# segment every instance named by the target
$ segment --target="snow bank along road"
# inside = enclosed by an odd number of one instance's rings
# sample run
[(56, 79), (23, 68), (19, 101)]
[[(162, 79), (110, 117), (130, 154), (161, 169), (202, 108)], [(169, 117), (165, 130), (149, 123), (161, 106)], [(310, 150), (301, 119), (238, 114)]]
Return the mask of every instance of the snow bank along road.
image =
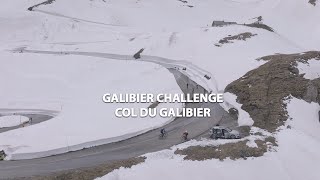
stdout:
[[(18, 115), (25, 116), (29, 118), (32, 118), (32, 123), (29, 125), (32, 125), (40, 123), (48, 120), (52, 118), (58, 114), (58, 112), (56, 111), (40, 109), (0, 109), (0, 116), (14, 115), (12, 114)], [(23, 127), (20, 125), (17, 126), (1, 128), (0, 129), (0, 133)]]
[[(209, 92), (217, 92), (218, 90), (217, 84), (214, 78), (211, 73), (195, 65), (188, 61), (184, 60), (174, 60), (156, 56), (142, 55), (141, 54), (141, 58), (137, 60), (142, 61), (155, 63), (163, 66), (167, 68), (171, 68), (176, 69), (181, 72), (189, 78), (194, 81), (199, 85)], [(22, 48), (18, 48), (12, 51), (14, 52), (31, 53), (45, 54), (64, 55), (77, 55), (95, 57), (105, 58), (119, 60), (135, 60), (132, 55), (123, 55), (107, 53), (93, 52), (66, 51), (49, 51), (33, 50), (29, 50)], [(205, 76), (210, 77), (210, 79), (205, 78)], [(185, 71), (181, 69), (186, 68)]]
[[(135, 137), (122, 141), (90, 148), (49, 157), (35, 159), (15, 161), (4, 161), (0, 162), (0, 178), (7, 178), (26, 177), (36, 175), (47, 174), (64, 170), (93, 166), (101, 164), (107, 161), (126, 159), (131, 157), (135, 157), (147, 153), (169, 148), (174, 145), (181, 143), (181, 135), (187, 129), (191, 138), (196, 138), (202, 136), (207, 132), (209, 128), (215, 125), (221, 121), (228, 122), (232, 122), (232, 120), (220, 105), (215, 103), (191, 103), (186, 105), (186, 107), (194, 108), (199, 107), (206, 107), (210, 108), (212, 117), (208, 118), (177, 118), (172, 122), (164, 126), (168, 132), (168, 138), (161, 140), (159, 138), (159, 128)], [(178, 84), (184, 93), (189, 93), (192, 91), (199, 93), (208, 93), (205, 89), (197, 84), (188, 77), (176, 69), (171, 67), (167, 67), (171, 73), (173, 73)], [(189, 84), (187, 88), (187, 83)]]

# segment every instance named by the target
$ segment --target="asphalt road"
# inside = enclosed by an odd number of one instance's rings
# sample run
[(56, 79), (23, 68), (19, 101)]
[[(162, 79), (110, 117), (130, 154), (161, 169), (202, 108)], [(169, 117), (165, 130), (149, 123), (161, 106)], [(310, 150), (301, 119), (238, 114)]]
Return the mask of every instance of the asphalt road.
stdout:
[[(28, 123), (28, 125), (32, 125), (40, 123), (48, 120), (54, 117), (57, 112), (53, 111), (45, 110), (24, 109), (0, 109), (0, 118), (1, 116), (14, 115), (20, 115), (25, 116), (29, 118), (32, 118), (32, 122)], [(22, 124), (17, 126), (1, 128), (0, 129), (0, 133), (20, 128), (23, 128)]]
[[(151, 152), (162, 150), (183, 142), (181, 138), (182, 134), (187, 129), (189, 133), (189, 138), (198, 138), (206, 135), (209, 129), (219, 123), (231, 126), (236, 124), (228, 114), (223, 109), (218, 103), (190, 103), (185, 106), (192, 108), (201, 107), (207, 107), (211, 109), (211, 117), (207, 118), (199, 118), (195, 117), (191, 118), (177, 118), (172, 122), (163, 127), (169, 132), (167, 138), (163, 139), (159, 139), (160, 130), (156, 129), (135, 137), (122, 141), (67, 153), (54, 156), (36, 159), (13, 161), (0, 161), (0, 179), (23, 177), (27, 177), (35, 175), (43, 175), (65, 170), (95, 166), (106, 162), (107, 161), (120, 160), (139, 156)], [(183, 74), (173, 68), (167, 68), (175, 77), (178, 84), (184, 93), (208, 93), (202, 87), (198, 85)]]

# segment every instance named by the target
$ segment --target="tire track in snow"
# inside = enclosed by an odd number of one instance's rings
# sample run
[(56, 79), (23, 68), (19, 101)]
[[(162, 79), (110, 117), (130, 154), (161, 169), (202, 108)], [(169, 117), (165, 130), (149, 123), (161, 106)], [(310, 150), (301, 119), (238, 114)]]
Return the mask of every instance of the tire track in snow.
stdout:
[(100, 22), (88, 20), (83, 19), (79, 18), (73, 17), (68, 16), (53, 12), (44, 11), (42, 10), (36, 9), (32, 11), (37, 12), (58, 17), (69, 19), (76, 21), (79, 21), (89, 23), (100, 25), (108, 26), (121, 27), (129, 27), (127, 26), (121, 25), (111, 24)]

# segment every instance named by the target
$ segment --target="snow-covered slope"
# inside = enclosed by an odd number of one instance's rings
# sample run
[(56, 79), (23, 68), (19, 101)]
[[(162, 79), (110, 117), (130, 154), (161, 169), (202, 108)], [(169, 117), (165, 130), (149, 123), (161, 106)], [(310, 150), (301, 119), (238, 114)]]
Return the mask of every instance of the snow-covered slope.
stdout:
[[(172, 118), (117, 118), (114, 113), (117, 108), (147, 108), (151, 103), (132, 103), (128, 104), (110, 103), (102, 103), (102, 97), (104, 93), (180, 93), (181, 91), (175, 81), (174, 77), (164, 68), (154, 64), (141, 62), (118, 61), (106, 59), (71, 56), (63, 56), (41, 55), (1, 52), (0, 83), (6, 85), (1, 88), (1, 99), (0, 108), (43, 109), (60, 111), (59, 115), (49, 121), (25, 128), (0, 134), (0, 148), (4, 148), (9, 156), (8, 158), (17, 159), (46, 156), (71, 150), (121, 140), (146, 131), (152, 128), (161, 126)], [(162, 107), (181, 107), (180, 104), (161, 104)], [(40, 154), (30, 155), (23, 155), (19, 153), (34, 153), (43, 152)], [(80, 144), (84, 145), (77, 147), (72, 147)], [(69, 149), (61, 149), (65, 147)]]
[[(273, 3), (260, 2), (208, 1), (193, 1), (187, 2), (195, 7), (187, 7), (185, 3), (173, 0), (166, 0), (161, 2), (153, 0), (149, 1), (94, 1), (80, 0), (76, 2), (72, 0), (68, 1), (62, 1), (58, 0), (49, 5), (41, 5), (28, 14), (44, 19), (36, 24), (40, 28), (30, 34), (30, 39), (20, 44), (30, 49), (91, 51), (124, 54), (132, 54), (141, 48), (145, 48), (144, 54), (155, 55), (168, 58), (188, 60), (209, 71), (217, 78), (219, 90), (223, 90), (225, 86), (251, 69), (260, 65), (255, 59), (261, 56), (277, 53), (285, 53), (300, 52), (310, 47), (295, 43), (277, 32), (277, 28), (273, 27), (276, 32), (274, 33), (261, 29), (252, 28), (240, 25), (236, 25), (224, 27), (210, 27), (213, 20), (235, 21), (241, 23), (252, 22), (252, 18), (256, 17), (262, 12), (270, 12), (270, 7)], [(245, 32), (250, 32), (257, 35), (245, 41), (239, 41), (220, 47), (213, 45), (221, 39), (230, 35), (235, 35)], [(309, 45), (313, 44), (311, 48), (319, 48), (318, 40), (312, 38)], [(312, 7), (309, 12), (314, 12), (316, 21), (318, 13), (317, 7)], [(7, 44), (6, 48), (13, 48), (18, 45)], [(301, 12), (308, 11), (303, 5)], [(316, 24), (309, 29), (317, 29)], [(255, 11), (256, 7), (262, 11)], [(29, 32), (23, 32), (23, 36)]]
[(0, 128), (9, 127), (17, 126), (27, 122), (29, 121), (29, 118), (24, 116), (16, 115), (10, 115), (8, 116), (1, 116), (0, 119)]
[[(320, 23), (320, 5), (313, 6), (306, 1), (296, 0), (188, 0), (184, 2), (177, 0), (56, 0), (51, 4), (39, 6), (28, 12), (27, 8), (42, 2), (42, 0), (3, 0), (0, 9), (0, 83), (4, 85), (0, 90), (0, 107), (5, 108), (41, 108), (61, 111), (58, 116), (49, 121), (22, 129), (0, 134), (0, 150), (5, 149), (9, 155), (13, 154), (44, 151), (125, 135), (131, 132), (141, 132), (170, 121), (170, 119), (114, 119), (113, 111), (116, 106), (106, 105), (101, 102), (101, 95), (107, 92), (153, 93), (164, 92), (181, 92), (170, 72), (155, 64), (144, 62), (115, 61), (107, 58), (89, 57), (84, 54), (76, 56), (63, 54), (64, 51), (109, 53), (131, 55), (145, 47), (143, 54), (178, 60), (186, 60), (211, 73), (217, 82), (218, 90), (223, 91), (226, 85), (263, 63), (254, 60), (262, 56), (278, 53), (294, 53), (320, 49)], [(230, 161), (220, 162), (213, 160), (202, 162), (183, 162), (181, 157), (173, 156), (171, 151), (160, 152), (149, 156), (147, 163), (134, 167), (139, 173), (149, 169), (150, 174), (136, 173), (137, 179), (155, 178), (157, 174), (165, 174), (156, 167), (165, 165), (169, 168), (179, 166), (174, 174), (168, 172), (168, 178), (207, 179), (211, 177), (253, 179), (270, 170), (265, 177), (280, 179), (317, 179), (311, 159), (319, 159), (315, 152), (298, 144), (292, 137), (305, 141), (311, 146), (318, 148), (319, 142), (307, 134), (307, 127), (300, 131), (300, 124), (295, 125), (295, 121), (309, 116), (301, 111), (301, 118), (292, 113), (294, 129), (279, 132), (279, 152), (268, 153), (266, 157), (245, 161)], [(239, 34), (249, 32), (256, 35), (244, 41), (237, 39), (220, 47), (216, 45), (221, 39)], [(37, 50), (61, 52), (61, 55), (14, 53), (9, 50), (24, 48), (28, 50)], [(262, 17), (261, 22), (273, 28), (275, 32), (244, 26), (244, 24), (255, 22), (258, 16)], [(318, 106), (292, 100), (294, 112), (300, 112), (300, 105), (305, 105), (314, 114)], [(235, 21), (239, 24), (221, 27), (210, 27), (213, 20)], [(106, 178), (119, 177), (135, 177), (130, 170), (120, 170), (111, 174)], [(308, 68), (302, 65), (298, 67), (306, 70), (306, 77), (315, 78), (318, 72), (316, 68)], [(309, 168), (307, 173), (301, 173), (294, 169), (297, 162)], [(235, 175), (227, 172), (227, 170), (240, 167)], [(194, 176), (190, 168), (201, 167)], [(134, 104), (135, 107), (148, 106), (145, 104)], [(293, 148), (292, 153), (286, 154), (289, 148)], [(264, 169), (256, 169), (261, 166), (267, 166)], [(47, 143), (47, 136), (52, 140)], [(318, 128), (315, 123), (313, 128)], [(254, 170), (247, 172), (249, 168)], [(296, 156), (300, 159), (292, 158)]]
[(299, 71), (300, 74), (304, 74), (304, 78), (312, 80), (318, 78), (320, 78), (320, 61), (312, 59), (306, 63), (298, 63), (298, 67)]
[[(289, 116), (293, 119), (286, 124), (291, 126), (291, 129), (284, 128), (276, 136), (278, 140), (278, 147), (275, 152), (269, 152), (262, 157), (236, 161), (228, 159), (223, 161), (216, 160), (196, 161), (187, 161), (183, 160), (183, 156), (175, 155), (173, 151), (177, 148), (183, 148), (184, 145), (177, 146), (170, 150), (166, 150), (155, 153), (147, 154), (147, 158), (146, 162), (135, 166), (129, 169), (123, 168), (116, 170), (102, 178), (96, 178), (100, 180), (112, 180), (119, 179), (123, 180), (154, 179), (185, 179), (185, 180), (218, 178), (219, 179), (256, 179), (267, 180), (271, 179), (294, 180), (306, 179), (311, 180), (315, 180), (319, 179), (319, 175), (317, 171), (317, 163), (320, 159), (318, 151), (320, 147), (320, 129), (318, 117), (319, 105), (314, 103), (310, 104), (302, 100), (292, 99), (288, 106)], [(196, 141), (187, 145), (194, 145), (198, 144)], [(207, 144), (211, 144), (210, 140)]]
[[(116, 40), (116, 34), (99, 27), (84, 23), (78, 23), (68, 19), (62, 19), (26, 11), (28, 7), (40, 1), (30, 1), (21, 3), (20, 1), (5, 1), (7, 9), (1, 6), (1, 27), (0, 60), (1, 64), (0, 79), (2, 85), (0, 108), (29, 109), (43, 109), (59, 111), (58, 115), (50, 121), (0, 134), (0, 148), (5, 150), (8, 155), (7, 159), (21, 159), (45, 156), (121, 140), (141, 133), (169, 122), (173, 118), (116, 118), (114, 112), (116, 108), (127, 107), (137, 108), (147, 107), (151, 104), (138, 103), (134, 104), (106, 104), (102, 102), (102, 94), (107, 93), (177, 93), (181, 92), (172, 74), (166, 69), (153, 63), (141, 62), (117, 61), (109, 59), (76, 56), (54, 55), (43, 55), (19, 53), (8, 51), (18, 47), (44, 47), (48, 46), (48, 50), (53, 50), (56, 42), (75, 42), (81, 44), (95, 44), (95, 40), (102, 43), (101, 38), (105, 37), (110, 40)], [(181, 107), (181, 104), (160, 104), (161, 107)], [(56, 48), (62, 50), (64, 48)]]

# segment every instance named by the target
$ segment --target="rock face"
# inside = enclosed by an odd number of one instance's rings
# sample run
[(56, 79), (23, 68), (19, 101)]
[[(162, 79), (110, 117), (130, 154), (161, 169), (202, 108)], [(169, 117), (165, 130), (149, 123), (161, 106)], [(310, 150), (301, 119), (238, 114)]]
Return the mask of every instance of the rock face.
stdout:
[(320, 89), (320, 79), (309, 80), (304, 78), (296, 67), (298, 62), (302, 62), (307, 63), (308, 60), (313, 59), (320, 60), (320, 52), (313, 51), (300, 54), (281, 54), (263, 57), (259, 60), (264, 60), (268, 62), (249, 72), (239, 79), (233, 82), (226, 87), (225, 92), (229, 92), (238, 96), (237, 101), (242, 104), (242, 109), (248, 112), (254, 121), (254, 126), (273, 132), (288, 119), (287, 115), (286, 106), (284, 100), (291, 95), (291, 96), (311, 102), (319, 102), (320, 97), (319, 93)]
[(235, 108), (230, 108), (229, 111), (230, 116), (234, 118), (234, 119), (238, 119), (239, 113), (237, 109)]
[(3, 150), (1, 151), (0, 152), (0, 161), (4, 160), (4, 159), (6, 156), (5, 152)]
[(223, 160), (227, 158), (229, 158), (233, 160), (243, 158), (243, 159), (247, 159), (247, 157), (259, 157), (264, 155), (268, 150), (272, 146), (278, 146), (274, 137), (268, 137), (263, 140), (255, 140), (257, 147), (250, 147), (246, 145), (248, 141), (249, 140), (239, 141), (239, 142), (223, 144), (218, 146), (191, 146), (185, 149), (179, 150), (181, 149), (175, 150), (175, 154), (185, 155), (184, 160), (193, 160), (200, 161), (210, 159), (216, 159)]
[(313, 5), (314, 6), (316, 6), (317, 0), (309, 0), (309, 3)]
[(315, 79), (311, 81), (314, 86), (317, 87), (317, 93), (318, 91), (317, 97), (317, 101), (320, 105), (320, 78), (316, 78), (318, 79)]
[(313, 102), (318, 102), (318, 88), (311, 82), (313, 81), (309, 81), (307, 85), (306, 91), (303, 97), (304, 100), (310, 103)]
[(264, 29), (271, 32), (274, 32), (274, 29), (265, 24), (261, 23), (252, 23), (250, 24), (245, 24), (245, 26), (247, 26), (251, 27)]
[(241, 33), (233, 36), (229, 35), (229, 36), (224, 38), (220, 40), (219, 41), (220, 47), (223, 44), (229, 43), (233, 43), (234, 40), (239, 40), (246, 41), (246, 39), (248, 39), (252, 37), (257, 35), (258, 34), (253, 34), (250, 32), (244, 32), (246, 33)]

